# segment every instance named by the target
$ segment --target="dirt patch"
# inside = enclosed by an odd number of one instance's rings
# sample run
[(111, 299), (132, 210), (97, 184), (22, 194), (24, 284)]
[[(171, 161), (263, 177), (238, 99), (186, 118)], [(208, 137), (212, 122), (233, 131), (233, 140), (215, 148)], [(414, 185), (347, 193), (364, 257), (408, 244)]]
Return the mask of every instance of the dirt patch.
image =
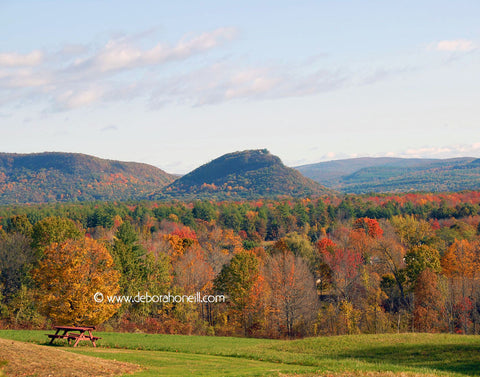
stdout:
[[(120, 362), (102, 359), (94, 357), (81, 355), (72, 353), (51, 347), (38, 345), (3, 339), (0, 339), (0, 376), (2, 376), (2, 371), (7, 376), (30, 376), (47, 377), (51, 376), (60, 377), (65, 377), (114, 376), (137, 371), (141, 368), (134, 364)], [(6, 361), (7, 365), (2, 365), (2, 360)]]

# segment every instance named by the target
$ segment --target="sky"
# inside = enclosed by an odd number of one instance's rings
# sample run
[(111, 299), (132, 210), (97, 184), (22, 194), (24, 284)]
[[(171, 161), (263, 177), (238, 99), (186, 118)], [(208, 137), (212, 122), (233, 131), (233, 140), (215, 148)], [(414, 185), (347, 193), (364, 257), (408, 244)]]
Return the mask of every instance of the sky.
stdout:
[(183, 174), (226, 153), (249, 149), (267, 148), (289, 166), (353, 157), (378, 156), (443, 158), (465, 156), (480, 157), (480, 1), (367, 0), (183, 1), (62, 0), (54, 1), (0, 0), (0, 152), (25, 153), (56, 151), (85, 153), (103, 158), (152, 164), (170, 173)]

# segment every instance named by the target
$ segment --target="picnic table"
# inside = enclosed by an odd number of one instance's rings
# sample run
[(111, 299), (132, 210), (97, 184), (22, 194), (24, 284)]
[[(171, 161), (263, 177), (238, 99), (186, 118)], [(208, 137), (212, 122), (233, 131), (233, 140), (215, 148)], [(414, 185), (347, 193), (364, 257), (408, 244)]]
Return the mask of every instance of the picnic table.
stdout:
[(96, 340), (101, 339), (100, 337), (93, 336), (92, 331), (96, 329), (95, 326), (54, 326), (54, 329), (56, 329), (56, 334), (45, 334), (51, 339), (49, 344), (53, 344), (54, 339), (67, 339), (69, 345), (71, 340), (75, 340), (73, 347), (76, 347), (81, 340), (87, 341), (91, 341), (94, 347), (96, 347)]

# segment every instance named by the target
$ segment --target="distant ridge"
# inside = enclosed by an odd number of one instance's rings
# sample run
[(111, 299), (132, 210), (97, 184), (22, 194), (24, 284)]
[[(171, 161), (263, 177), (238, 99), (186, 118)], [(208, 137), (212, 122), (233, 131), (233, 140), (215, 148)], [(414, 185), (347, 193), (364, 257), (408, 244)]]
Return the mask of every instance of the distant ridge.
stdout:
[(286, 167), (281, 161), (279, 157), (273, 155), (265, 149), (247, 150), (226, 154), (196, 169), (190, 173), (182, 177), (163, 189), (163, 194), (171, 197), (194, 198), (206, 197), (219, 199), (238, 198), (252, 198), (286, 196), (291, 196), (295, 197), (320, 195), (329, 192), (326, 188), (305, 177), (296, 170)]
[(445, 159), (364, 158), (338, 160), (300, 166), (294, 169), (285, 166), (280, 159), (264, 149), (233, 152), (221, 156), (180, 178), (153, 166), (141, 163), (114, 161), (77, 153), (50, 152), (27, 154), (0, 153), (0, 205), (55, 202), (147, 200), (175, 199), (184, 200), (206, 199), (217, 200), (234, 200), (264, 198), (317, 196), (331, 193), (335, 190), (346, 193), (393, 192), (423, 191), (428, 192), (474, 190), (480, 190), (480, 159), (472, 157)]
[(125, 162), (103, 159), (79, 153), (45, 152), (46, 153), (23, 154), (0, 153), (0, 204), (25, 203), (61, 202), (72, 201), (94, 201), (137, 200), (147, 199), (151, 193), (172, 182), (176, 177), (150, 165), (132, 162)]
[(347, 193), (391, 192), (429, 191), (433, 192), (446, 191), (480, 190), (480, 159), (468, 157), (445, 159), (393, 158), (385, 157), (377, 158), (355, 158), (323, 162), (295, 167), (299, 172), (327, 187)]

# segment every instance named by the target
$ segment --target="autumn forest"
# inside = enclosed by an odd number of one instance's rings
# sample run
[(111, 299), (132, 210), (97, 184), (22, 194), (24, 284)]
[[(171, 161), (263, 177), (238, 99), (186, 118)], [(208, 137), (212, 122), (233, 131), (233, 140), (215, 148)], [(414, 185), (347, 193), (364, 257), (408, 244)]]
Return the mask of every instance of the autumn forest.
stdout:
[[(0, 328), (45, 328), (57, 323), (93, 323), (108, 331), (137, 331), (174, 334), (229, 335), (253, 337), (284, 338), (340, 334), (410, 332), (441, 332), (475, 334), (480, 332), (480, 192), (472, 191), (448, 194), (398, 194), (325, 196), (314, 199), (301, 198), (267, 199), (232, 202), (213, 201), (56, 204), (8, 206), (0, 207)], [(154, 294), (224, 294), (227, 298), (226, 303), (95, 303), (93, 296), (97, 290), (109, 295), (135, 295), (139, 292)]]

